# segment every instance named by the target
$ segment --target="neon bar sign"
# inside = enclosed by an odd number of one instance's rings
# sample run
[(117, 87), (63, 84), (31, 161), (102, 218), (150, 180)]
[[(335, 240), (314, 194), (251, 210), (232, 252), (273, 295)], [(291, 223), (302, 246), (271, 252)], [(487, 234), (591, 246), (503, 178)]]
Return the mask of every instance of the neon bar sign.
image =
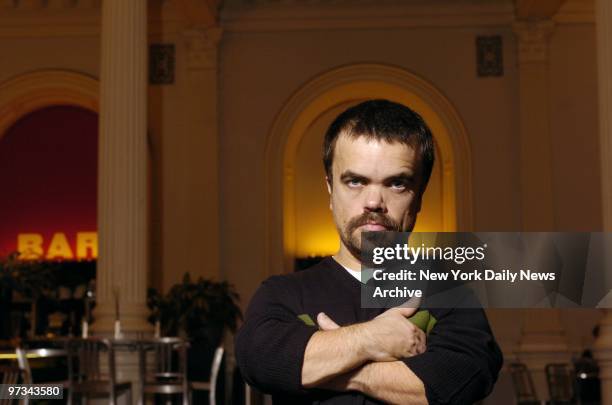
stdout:
[(19, 258), (23, 260), (79, 260), (96, 259), (98, 255), (98, 237), (97, 232), (77, 232), (75, 238), (75, 242), (72, 247), (65, 233), (61, 232), (53, 233), (51, 240), (45, 250), (43, 235), (38, 233), (22, 233), (17, 235), (17, 249), (20, 254)]

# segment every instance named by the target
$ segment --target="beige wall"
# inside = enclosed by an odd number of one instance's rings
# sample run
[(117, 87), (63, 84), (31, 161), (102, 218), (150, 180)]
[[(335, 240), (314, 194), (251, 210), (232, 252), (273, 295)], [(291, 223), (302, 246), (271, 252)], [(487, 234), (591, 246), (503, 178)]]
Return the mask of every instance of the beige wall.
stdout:
[[(269, 33), (225, 33), (221, 50), (221, 146), (222, 267), (223, 275), (237, 285), (245, 303), (268, 271), (264, 267), (265, 198), (262, 183), (266, 181), (263, 161), (266, 139), (276, 116), (294, 92), (314, 77), (326, 71), (345, 64), (364, 62), (385, 63), (400, 66), (428, 80), (445, 94), (460, 114), (466, 126), (472, 150), (474, 229), (482, 231), (521, 231), (519, 147), (517, 43), (509, 27), (494, 28), (448, 28), (353, 31), (328, 31)], [(558, 26), (550, 42), (550, 120), (554, 143), (552, 147), (555, 230), (601, 230), (598, 151), (594, 28), (591, 24)], [(474, 35), (502, 34), (504, 43), (504, 76), (500, 78), (476, 78)], [(601, 315), (595, 310), (568, 310), (560, 312), (569, 347), (576, 350), (592, 343), (590, 332)], [(489, 310), (491, 325), (503, 347), (510, 352), (518, 343), (521, 336), (521, 310)], [(246, 254), (235, 254), (237, 246)], [(322, 198), (323, 210), (328, 206)]]
[(594, 25), (562, 25), (557, 27), (550, 43), (550, 79), (551, 125), (553, 160), (553, 187), (555, 198), (555, 228), (560, 231), (591, 231), (602, 230), (598, 129), (597, 81), (595, 31)]
[[(550, 42), (550, 125), (553, 142), (552, 151), (555, 231), (599, 231), (603, 230), (601, 201), (598, 127), (598, 113), (595, 29), (593, 24), (558, 25)], [(574, 349), (592, 345), (593, 339), (591, 331), (602, 315), (598, 310), (562, 310), (561, 320), (566, 332), (569, 347)]]
[[(319, 74), (342, 65), (369, 61), (400, 66), (428, 80), (445, 94), (463, 118), (471, 141), (473, 161), (474, 228), (478, 230), (518, 230), (520, 212), (517, 195), (520, 191), (516, 172), (518, 148), (514, 139), (518, 128), (516, 120), (517, 106), (515, 41), (510, 29), (433, 28), (355, 31), (351, 30), (273, 33), (225, 33), (221, 50), (221, 96), (222, 119), (220, 140), (222, 161), (221, 166), (222, 245), (223, 273), (237, 284), (247, 299), (266, 272), (263, 268), (264, 195), (262, 185), (265, 181), (262, 162), (267, 138), (276, 115), (293, 92)], [(501, 78), (477, 79), (475, 61), (475, 34), (501, 33), (504, 39), (505, 75)], [(236, 246), (246, 246), (247, 255), (232, 254)], [(240, 231), (245, 223), (250, 224), (248, 233)], [(245, 192), (249, 197), (249, 204), (244, 204), (242, 196)]]
[(0, 82), (21, 74), (42, 69), (64, 69), (71, 70), (95, 77), (99, 77), (99, 62), (100, 42), (98, 36), (86, 37), (58, 37), (36, 38), (0, 37), (0, 47), (3, 53), (0, 65)]

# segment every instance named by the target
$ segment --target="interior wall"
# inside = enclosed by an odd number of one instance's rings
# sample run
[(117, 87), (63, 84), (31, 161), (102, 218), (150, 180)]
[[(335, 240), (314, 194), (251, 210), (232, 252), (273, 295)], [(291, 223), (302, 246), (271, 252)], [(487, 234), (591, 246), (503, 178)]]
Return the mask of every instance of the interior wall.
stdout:
[(63, 69), (75, 71), (95, 77), (99, 77), (99, 64), (100, 42), (98, 36), (84, 37), (70, 36), (72, 37), (52, 37), (38, 38), (0, 37), (0, 47), (3, 51), (2, 63), (0, 63), (0, 82), (21, 74), (43, 69)]
[(575, 25), (560, 25), (556, 27), (550, 42), (550, 125), (552, 142), (554, 208), (556, 231), (601, 231), (602, 227), (598, 124), (597, 74), (596, 53), (596, 36), (594, 24), (577, 24)]
[(295, 216), (296, 237), (295, 248), (297, 257), (324, 256), (335, 253), (339, 247), (339, 240), (329, 206), (330, 202), (325, 179), (325, 173), (322, 162), (322, 147), (325, 131), (335, 117), (343, 111), (359, 102), (345, 102), (325, 112), (316, 119), (304, 134), (298, 146), (295, 161), (295, 213), (288, 213)]
[[(314, 77), (328, 70), (351, 63), (374, 62), (395, 65), (408, 70), (433, 83), (452, 103), (464, 120), (471, 143), (473, 159), (474, 216), (474, 228), (478, 230), (518, 230), (519, 216), (518, 194), (520, 190), (516, 173), (518, 145), (513, 141), (519, 128), (516, 119), (518, 102), (515, 42), (512, 32), (506, 27), (494, 28), (420, 28), (416, 29), (316, 31), (275, 33), (253, 32), (244, 33), (228, 32), (223, 36), (220, 52), (221, 74), (220, 79), (221, 131), (220, 136), (221, 172), (222, 242), (222, 271), (226, 277), (236, 283), (246, 303), (267, 272), (263, 267), (264, 241), (254, 235), (261, 235), (265, 228), (265, 199), (262, 186), (266, 180), (263, 170), (263, 159), (267, 137), (275, 117), (294, 91)], [(502, 34), (504, 42), (504, 76), (500, 78), (478, 78), (476, 74), (475, 35)], [(244, 255), (232, 254), (239, 245)], [(243, 195), (249, 195), (249, 203), (244, 205)], [(249, 232), (243, 232), (247, 223)]]
[[(364, 62), (386, 63), (406, 69), (428, 80), (446, 96), (458, 111), (467, 129), (472, 155), (474, 229), (478, 231), (521, 231), (519, 131), (519, 109), (517, 43), (510, 27), (484, 28), (430, 28), (354, 31), (348, 30), (270, 33), (260, 32), (226, 32), (221, 45), (220, 103), (222, 108), (220, 142), (221, 163), (222, 249), (222, 270), (225, 277), (237, 285), (245, 305), (267, 272), (263, 267), (265, 242), (260, 237), (265, 229), (265, 196), (261, 184), (266, 181), (263, 160), (267, 136), (278, 112), (295, 91), (315, 76), (342, 65)], [(550, 117), (553, 140), (554, 205), (556, 230), (601, 230), (598, 153), (596, 73), (594, 31), (593, 25), (558, 25), (550, 43)], [(479, 79), (476, 75), (475, 35), (502, 34), (503, 44), (504, 76)], [(601, 315), (597, 310), (563, 310), (562, 319), (569, 348), (577, 352), (592, 342), (590, 331)], [(522, 310), (487, 310), (494, 332), (503, 347), (509, 354), (520, 342)], [(513, 388), (505, 373), (488, 404), (508, 400)], [(235, 254), (236, 246), (242, 247), (243, 256)], [(249, 195), (248, 204), (240, 196)]]
[[(557, 25), (550, 41), (549, 55), (550, 85), (550, 124), (552, 143), (552, 151), (554, 207), (555, 230), (565, 232), (591, 232), (603, 230), (602, 220), (600, 163), (598, 125), (597, 71), (596, 50), (596, 36), (594, 24), (572, 24), (570, 25)], [(571, 350), (578, 351), (591, 346), (593, 341), (592, 330), (602, 317), (602, 310), (574, 309), (561, 311), (561, 321), (566, 333), (566, 340)]]

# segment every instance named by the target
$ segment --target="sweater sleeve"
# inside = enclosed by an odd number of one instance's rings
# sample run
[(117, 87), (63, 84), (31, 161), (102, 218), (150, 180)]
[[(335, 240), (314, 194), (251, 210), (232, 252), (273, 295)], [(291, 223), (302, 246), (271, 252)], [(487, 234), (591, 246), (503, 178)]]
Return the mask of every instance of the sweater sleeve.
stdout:
[(431, 310), (437, 321), (427, 338), (427, 350), (422, 354), (402, 360), (421, 379), (424, 384), (429, 404), (471, 404), (483, 398), (490, 393), (496, 380), (503, 361), (502, 355), (490, 329), (485, 313), (482, 309), (463, 309), (458, 308), (447, 310)]
[(300, 308), (298, 291), (285, 276), (275, 276), (266, 280), (257, 290), (248, 307), (243, 324), (237, 334), (235, 344), (237, 362), (243, 376), (248, 383), (267, 393), (301, 394), (306, 393), (301, 384), (301, 377), (305, 348), (310, 338), (318, 329), (314, 326), (308, 326), (298, 318)]

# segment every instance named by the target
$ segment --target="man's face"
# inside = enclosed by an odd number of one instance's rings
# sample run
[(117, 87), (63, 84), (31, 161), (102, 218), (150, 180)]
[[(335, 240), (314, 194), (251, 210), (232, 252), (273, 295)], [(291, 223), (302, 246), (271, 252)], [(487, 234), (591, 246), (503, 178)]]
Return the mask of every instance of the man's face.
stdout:
[(368, 139), (363, 136), (354, 138), (341, 134), (336, 141), (332, 169), (332, 184), (328, 181), (328, 190), (330, 194), (330, 207), (343, 245), (359, 260), (360, 255), (361, 231), (412, 231), (421, 205), (421, 185), (422, 173), (420, 159), (415, 149), (408, 145)]

